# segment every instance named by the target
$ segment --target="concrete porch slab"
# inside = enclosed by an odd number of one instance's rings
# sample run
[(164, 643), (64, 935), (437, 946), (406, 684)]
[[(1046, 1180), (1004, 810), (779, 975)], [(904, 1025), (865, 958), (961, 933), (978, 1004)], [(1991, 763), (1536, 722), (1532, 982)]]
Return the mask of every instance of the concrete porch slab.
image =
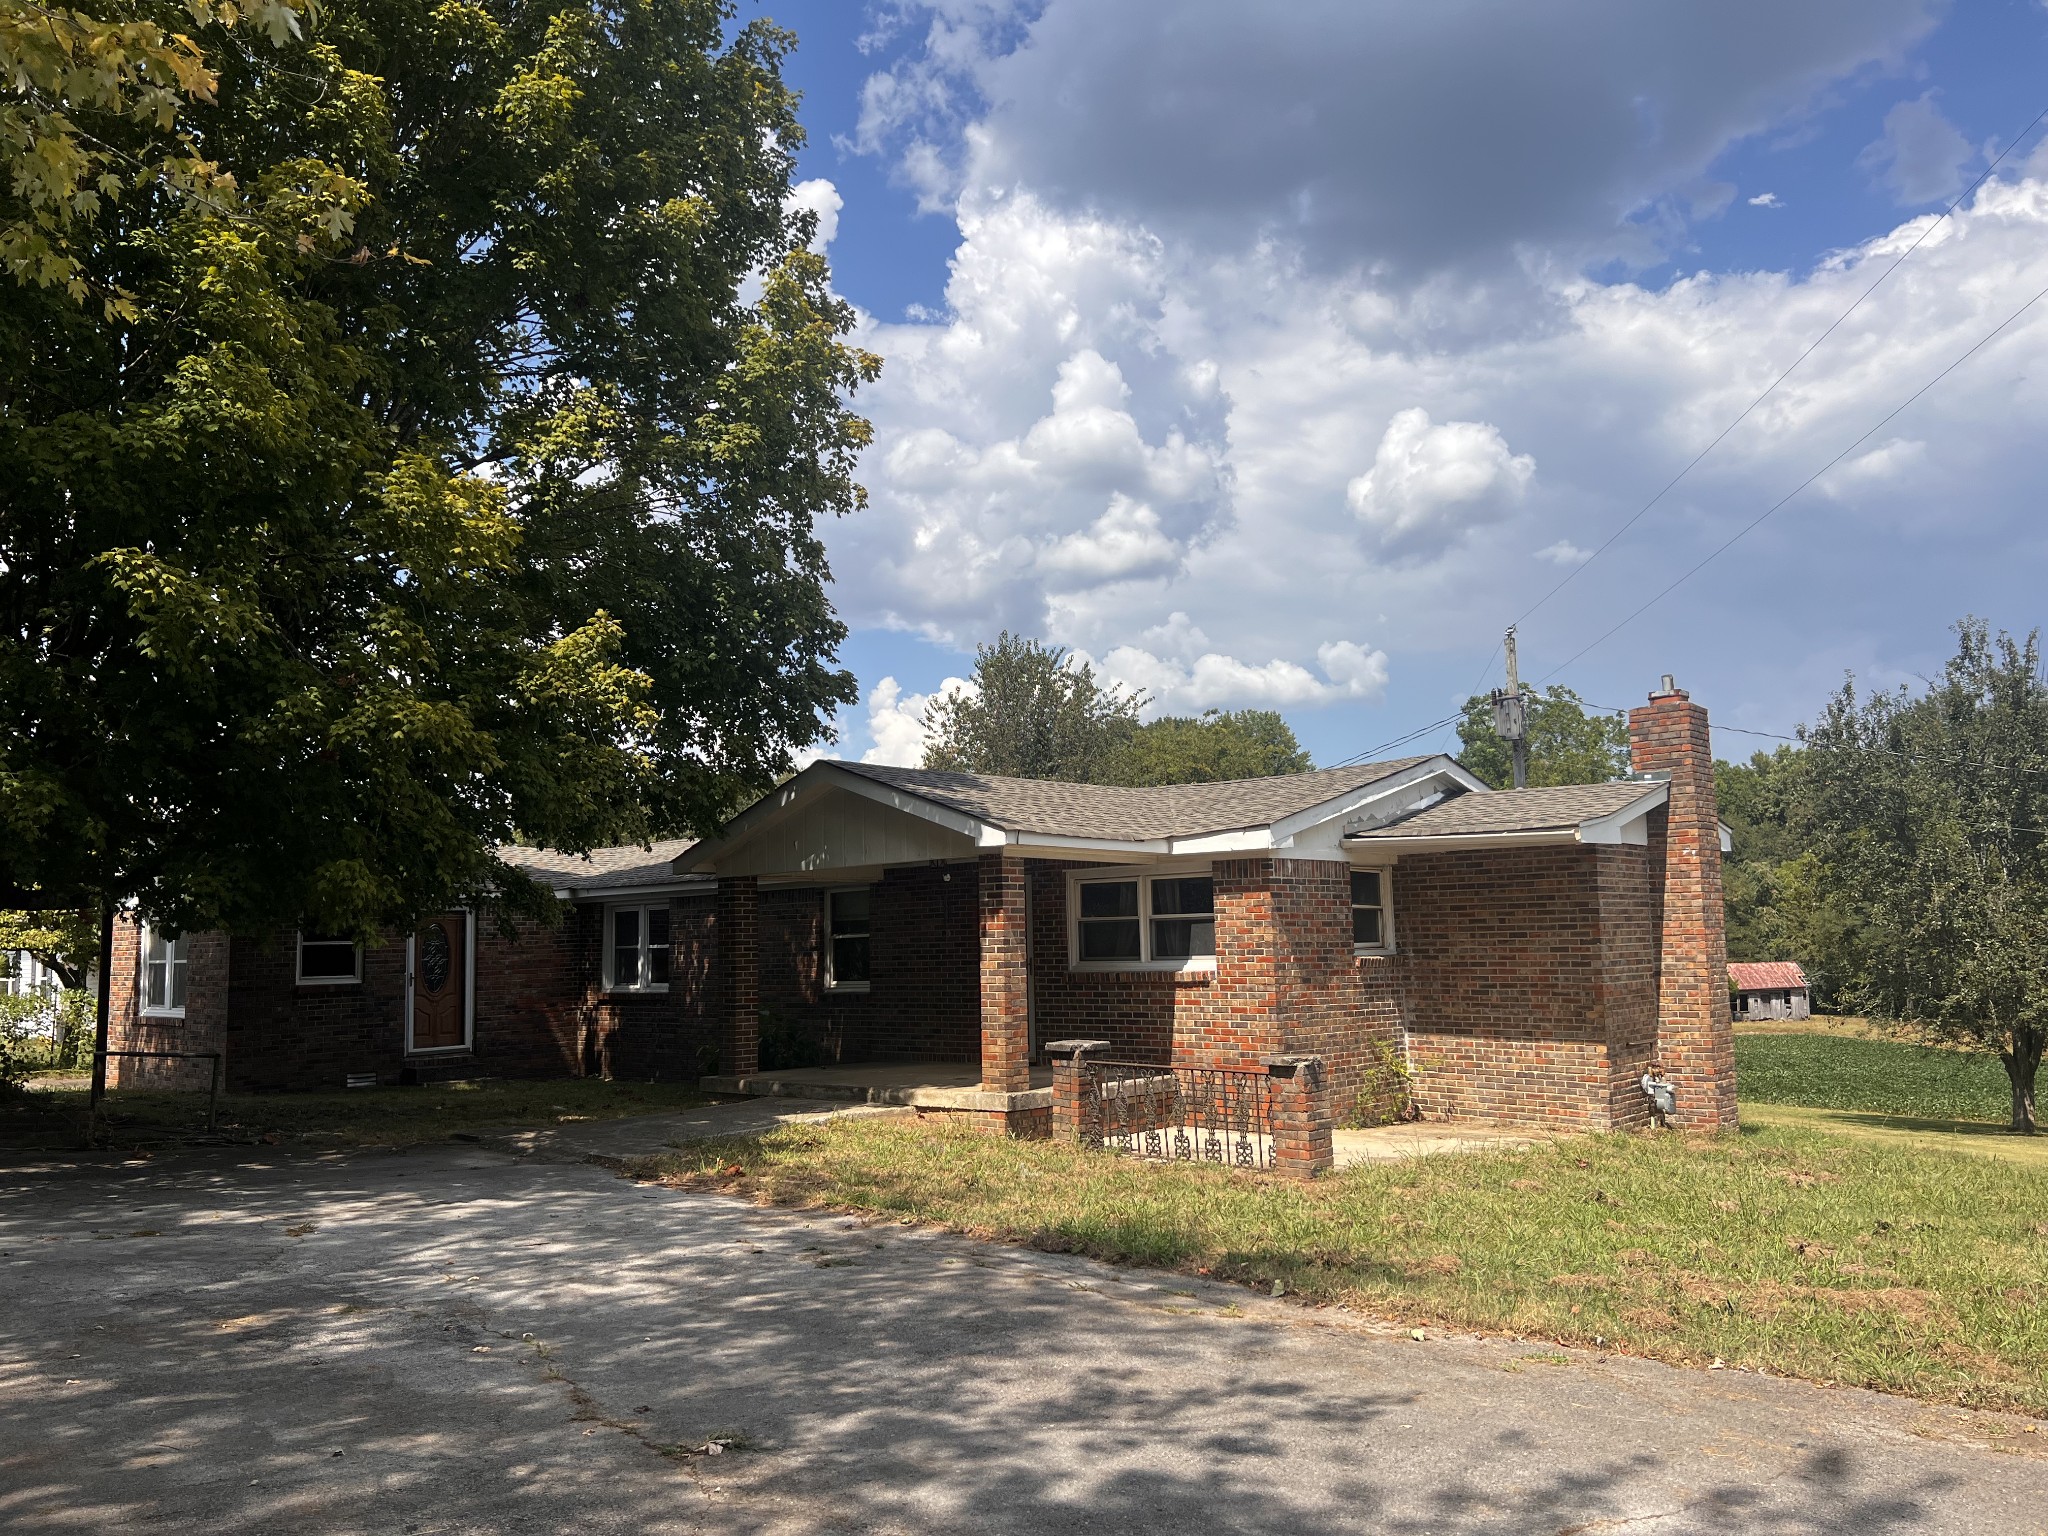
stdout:
[(1514, 1149), (1553, 1139), (1547, 1133), (1526, 1129), (1456, 1121), (1421, 1121), (1362, 1129), (1338, 1129), (1332, 1132), (1335, 1163), (1338, 1168), (1367, 1163), (1390, 1162), (1443, 1153)]
[(744, 1076), (705, 1076), (699, 1085), (707, 1092), (757, 1097), (782, 1097), (946, 1110), (1012, 1111), (1050, 1109), (1052, 1097), (1050, 1068), (1034, 1068), (1030, 1090), (1011, 1093), (982, 1091), (979, 1066), (961, 1063), (900, 1062), (759, 1072)]

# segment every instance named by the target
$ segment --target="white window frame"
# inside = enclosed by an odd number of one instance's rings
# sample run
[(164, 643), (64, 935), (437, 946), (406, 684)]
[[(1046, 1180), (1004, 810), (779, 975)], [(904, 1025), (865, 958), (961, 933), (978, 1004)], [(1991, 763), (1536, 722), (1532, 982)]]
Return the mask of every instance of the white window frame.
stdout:
[[(603, 989), (606, 993), (629, 995), (660, 995), (669, 992), (670, 983), (645, 980), (650, 970), (647, 912), (660, 909), (667, 916), (669, 924), (670, 973), (673, 977), (675, 942), (675, 922), (670, 903), (666, 898), (608, 904), (603, 909), (601, 961)], [(615, 973), (616, 948), (615, 931), (616, 914), (625, 911), (639, 912), (638, 975), (632, 982), (622, 983)]]
[(835, 976), (832, 926), (832, 907), (835, 897), (854, 892), (867, 894), (870, 905), (869, 927), (870, 967), (871, 974), (873, 927), (872, 907), (874, 886), (870, 885), (829, 887), (824, 893), (821, 917), (822, 965), (825, 990), (842, 994), (862, 994), (871, 991), (871, 980), (840, 981)]
[[(1214, 881), (1212, 861), (1127, 867), (1095, 867), (1067, 872), (1068, 970), (1079, 973), (1156, 972), (1173, 973), (1215, 970), (1216, 955), (1161, 960), (1153, 957), (1153, 881), (1164, 879), (1207, 878)], [(1082, 960), (1080, 944), (1080, 889), (1090, 883), (1127, 883), (1136, 880), (1139, 890), (1140, 959)]]
[[(138, 955), (139, 968), (137, 994), (138, 1012), (143, 1018), (182, 1019), (186, 1012), (185, 1002), (152, 1006), (148, 1003), (150, 950), (157, 938), (159, 930), (155, 924), (143, 923), (141, 927)], [(190, 975), (189, 954), (180, 955), (185, 964), (186, 993), (189, 999)], [(180, 933), (176, 938), (164, 940), (167, 944), (183, 947), (188, 936)], [(166, 995), (170, 995), (172, 989), (167, 975)], [(174, 966), (176, 959), (167, 962)]]
[[(1393, 865), (1352, 865), (1351, 873), (1377, 873), (1380, 879), (1381, 942), (1374, 944), (1352, 943), (1353, 956), (1372, 956), (1395, 954), (1395, 919), (1393, 897)], [(1356, 903), (1347, 903), (1347, 912), (1355, 912)], [(1347, 876), (1347, 897), (1349, 881)]]
[[(360, 941), (353, 941), (353, 972), (346, 976), (306, 976), (304, 969), (304, 955), (309, 936), (303, 928), (295, 931), (295, 985), (304, 987), (321, 986), (356, 986), (361, 984), (363, 977), (363, 946)], [(332, 945), (345, 942), (339, 938), (314, 935), (311, 941), (317, 944)]]

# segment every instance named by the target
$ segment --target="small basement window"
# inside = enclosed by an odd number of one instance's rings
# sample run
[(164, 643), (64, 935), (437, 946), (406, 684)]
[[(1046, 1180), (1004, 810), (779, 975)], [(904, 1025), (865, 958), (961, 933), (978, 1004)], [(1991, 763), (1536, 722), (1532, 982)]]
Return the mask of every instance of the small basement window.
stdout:
[(1382, 952), (1392, 948), (1391, 926), (1388, 899), (1389, 872), (1382, 870), (1353, 870), (1351, 874), (1352, 935), (1355, 952)]
[(607, 910), (608, 943), (606, 948), (605, 987), (611, 991), (666, 992), (670, 978), (671, 944), (669, 907), (665, 904), (614, 907)]
[(1136, 967), (1171, 969), (1213, 967), (1215, 954), (1213, 879), (1207, 874), (1078, 878), (1072, 883), (1073, 935), (1071, 961), (1076, 968), (1110, 969)]
[(871, 956), (871, 889), (865, 886), (829, 891), (825, 895), (826, 951), (826, 985), (830, 990), (866, 992), (869, 988)]
[(185, 1011), (187, 976), (187, 943), (184, 937), (171, 935), (153, 925), (147, 925), (143, 933), (143, 980), (142, 1013), (162, 1017), (182, 1017)]
[(302, 930), (297, 935), (296, 981), (302, 985), (345, 985), (361, 981), (361, 947), (353, 938), (313, 933)]

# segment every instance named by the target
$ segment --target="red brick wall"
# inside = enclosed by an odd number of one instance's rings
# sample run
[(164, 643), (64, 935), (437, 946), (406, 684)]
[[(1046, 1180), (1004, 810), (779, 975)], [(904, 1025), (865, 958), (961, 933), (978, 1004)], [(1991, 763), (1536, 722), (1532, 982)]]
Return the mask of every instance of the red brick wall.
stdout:
[(1402, 1004), (1392, 957), (1353, 955), (1349, 864), (1283, 859), (1271, 861), (1274, 937), (1279, 958), (1279, 1053), (1321, 1055), (1332, 1104), (1340, 1117), (1349, 1113), (1370, 1070), (1378, 1063), (1382, 1047), (1397, 1052), (1401, 1042)]
[(1030, 999), (1037, 1043), (1065, 1038), (1108, 1040), (1110, 1058), (1163, 1063), (1172, 1060), (1178, 1019), (1203, 1005), (1213, 986), (1213, 972), (1171, 973), (1148, 971), (1078, 973), (1069, 969), (1066, 872), (1086, 864), (1027, 860), (1031, 929), (1030, 952)]
[(1650, 969), (1653, 875), (1648, 849), (1574, 846), (1444, 853), (1405, 858), (1395, 869), (1393, 918), (1418, 1097), (1427, 1114), (1593, 1129), (1641, 1117), (1620, 1086), (1642, 1098), (1632, 1085), (1654, 1027), (1655, 996)]
[(1401, 1009), (1388, 960), (1353, 958), (1348, 864), (1263, 858), (1213, 862), (1218, 962), (1214, 971), (1075, 972), (1069, 969), (1066, 872), (1085, 865), (1032, 860), (1032, 980), (1037, 1039), (1088, 1038), (1111, 1041), (1110, 1056), (1136, 1060), (1239, 1067), (1258, 1066), (1274, 1053), (1322, 1053), (1339, 1106), (1347, 1111), (1379, 1041), (1396, 1041)]
[(978, 929), (980, 1056), (982, 1086), (992, 1091), (1015, 1092), (1029, 1088), (1031, 1048), (1030, 1025), (1028, 878), (1025, 861), (1003, 853), (983, 853), (978, 860)]
[[(360, 1072), (392, 1083), (408, 1067), (514, 1077), (605, 1075), (637, 1078), (698, 1076), (703, 1069), (697, 1051), (709, 959), (702, 933), (710, 899), (701, 896), (676, 903), (676, 980), (668, 994), (605, 994), (600, 987), (601, 906), (566, 907), (555, 925), (520, 919), (507, 932), (488, 916), (477, 921), (472, 1051), (407, 1056), (404, 1033), (405, 944), (401, 938), (365, 947), (361, 983), (310, 987), (296, 982), (295, 934), (289, 928), (265, 937), (190, 934), (185, 1019), (143, 1018), (139, 1012), (140, 959), (137, 928), (126, 919), (117, 924), (110, 1008), (112, 1044), (129, 1049), (226, 1050), (226, 1081), (231, 1091), (335, 1089)], [(115, 1060), (110, 1067), (114, 1084), (205, 1087), (207, 1064)]]
[[(141, 925), (130, 915), (116, 917), (109, 994), (109, 1050), (212, 1052), (224, 1050), (228, 1012), (228, 952), (226, 939), (217, 933), (187, 935), (186, 1003), (183, 1018), (145, 1016), (141, 1011)], [(213, 1066), (206, 1061), (116, 1058), (107, 1063), (110, 1086), (206, 1090)]]
[(960, 865), (893, 868), (871, 885), (871, 985), (866, 993), (829, 990), (824, 985), (823, 931), (825, 887), (769, 888), (759, 894), (759, 996), (764, 1028), (789, 1026), (820, 1045), (829, 1062), (849, 1063), (904, 1059), (974, 1062), (980, 1057), (976, 866)]
[(1670, 776), (1668, 811), (1664, 819), (1663, 902), (1660, 952), (1658, 1057), (1677, 1088), (1677, 1124), (1700, 1129), (1733, 1127), (1737, 1119), (1732, 1027), (1727, 999), (1725, 917), (1716, 796), (1708, 713), (1677, 689), (1652, 695), (1648, 704), (1629, 712), (1632, 763), (1638, 772), (1666, 771)]

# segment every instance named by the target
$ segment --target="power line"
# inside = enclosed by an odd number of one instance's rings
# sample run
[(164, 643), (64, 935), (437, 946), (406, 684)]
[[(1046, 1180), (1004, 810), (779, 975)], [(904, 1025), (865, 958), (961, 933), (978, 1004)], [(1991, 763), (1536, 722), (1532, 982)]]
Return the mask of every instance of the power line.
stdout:
[(1659, 502), (1784, 383), (1786, 379), (1856, 311), (1987, 178), (2048, 116), (2047, 107), (1959, 194), (1872, 283), (1760, 393), (1647, 502), (1615, 530), (1587, 559), (1571, 570), (1513, 622), (1519, 626), (1598, 559)]
[(1680, 576), (1542, 678), (1546, 683), (1609, 639), (1704, 568), (1847, 457), (1961, 365), (2005, 331), (2048, 294), (2048, 288), (2044, 288), (2024, 302), (2018, 309), (1885, 415), (1879, 421)]
[[(1568, 572), (1548, 591), (1514, 620), (1514, 625), (1518, 626), (1544, 606), (1566, 586), (1596, 561), (1637, 522), (1650, 511), (1738, 426), (1774, 393), (1796, 369), (1837, 330), (1907, 259), (1911, 257), (1933, 232), (1951, 217), (1957, 209), (1984, 183), (2021, 143), (2025, 141), (2048, 117), (2048, 107), (2045, 108), (1988, 163), (1983, 172), (1958, 194), (1944, 210), (1922, 230), (1912, 243), (1903, 250), (1842, 313), (1835, 318), (1783, 371), (1706, 445), (1639, 509), (1622, 524), (1585, 560)], [(1338, 766), (1342, 766), (1351, 762), (1367, 760), (1387, 746), (1403, 744), (1437, 727), (1450, 725), (1462, 718), (1462, 709), (1459, 714), (1450, 716), (1436, 724), (1354, 756)], [(1494, 659), (1501, 651), (1501, 642), (1496, 640), (1474, 683), (1466, 692), (1468, 697), (1477, 694), (1492, 666)], [(1610, 636), (1614, 631), (1610, 630), (1607, 635), (1603, 635), (1590, 646), (1582, 650), (1564, 665), (1569, 665)], [(1699, 568), (1695, 566), (1694, 571), (1688, 571), (1674, 587), (1690, 577)], [(1811, 483), (1810, 479), (1791, 494), (1795, 495)], [(1817, 478), (1819, 473), (1824, 473), (1831, 466), (1833, 460), (1812, 478)], [(1768, 736), (1774, 733), (1756, 732), (1743, 732), (1749, 734)], [(1623, 625), (1633, 620), (1642, 610), (1623, 621)], [(1561, 667), (1547, 675), (1544, 681), (1555, 676)], [(1940, 375), (1920, 392), (1944, 376), (1948, 370), (1944, 370), (1944, 374)], [(1715, 558), (1722, 550), (1716, 550), (1707, 560)], [(1738, 539), (1750, 530), (1746, 528), (1736, 536)], [(1904, 404), (1909, 404), (1918, 397), (1917, 393)], [(1765, 513), (1766, 517), (1778, 508), (1774, 507)], [(1665, 594), (1660, 593), (1658, 598), (1652, 598), (1652, 604)], [(1732, 727), (1718, 727), (1722, 729), (1736, 730)], [(1797, 739), (1790, 737), (1781, 737), (1785, 740)], [(1967, 353), (1963, 355), (1966, 359), (1971, 354)], [(1964, 359), (1957, 359), (1958, 364)], [(1993, 336), (1999, 333), (1994, 331)]]
[(1461, 719), (1464, 713), (1460, 712), (1412, 730), (1402, 735), (1334, 763), (1330, 767), (1342, 767), (1375, 759), (1379, 754), (1391, 748), (1404, 745)]

